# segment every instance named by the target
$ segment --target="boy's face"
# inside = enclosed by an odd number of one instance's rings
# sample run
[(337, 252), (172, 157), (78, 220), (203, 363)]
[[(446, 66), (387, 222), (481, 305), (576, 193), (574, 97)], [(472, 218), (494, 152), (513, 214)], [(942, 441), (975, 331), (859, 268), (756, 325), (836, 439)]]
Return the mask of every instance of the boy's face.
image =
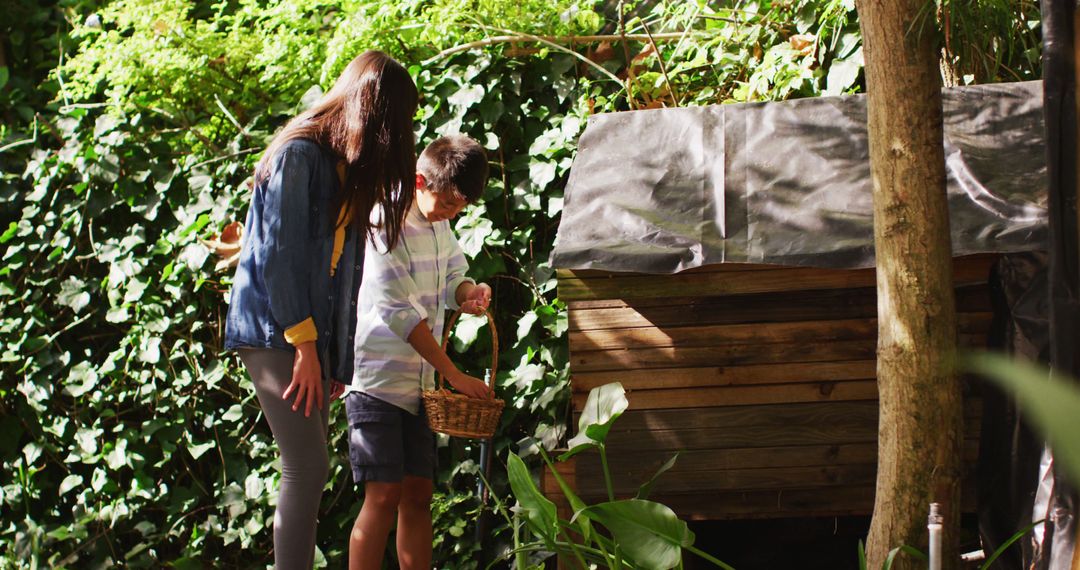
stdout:
[(452, 219), (462, 211), (467, 204), (466, 200), (456, 197), (453, 192), (448, 191), (440, 193), (435, 192), (429, 189), (423, 175), (418, 174), (416, 178), (416, 203), (422, 215), (431, 223)]

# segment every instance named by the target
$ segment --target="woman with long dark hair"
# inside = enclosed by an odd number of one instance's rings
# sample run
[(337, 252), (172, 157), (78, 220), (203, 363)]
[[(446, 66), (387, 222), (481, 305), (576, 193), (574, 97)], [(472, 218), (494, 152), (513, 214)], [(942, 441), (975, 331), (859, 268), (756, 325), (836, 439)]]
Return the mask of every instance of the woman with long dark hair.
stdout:
[(367, 51), (351, 61), (329, 92), (311, 108), (290, 121), (272, 141), (255, 170), (253, 192), (246, 220), (246, 236), (233, 283), (224, 346), (237, 350), (253, 382), (259, 402), (281, 453), (281, 482), (274, 524), (274, 556), (278, 570), (312, 567), (318, 510), (329, 467), (327, 444), (328, 405), (351, 377), (356, 316), (356, 297), (362, 272), (365, 239), (372, 230), (369, 224), (371, 209), (380, 205), (386, 212), (384, 230), (394, 242), (400, 237), (403, 218), (413, 203), (415, 172), (415, 146), (412, 122), (419, 97), (409, 74), (399, 63), (379, 51)]

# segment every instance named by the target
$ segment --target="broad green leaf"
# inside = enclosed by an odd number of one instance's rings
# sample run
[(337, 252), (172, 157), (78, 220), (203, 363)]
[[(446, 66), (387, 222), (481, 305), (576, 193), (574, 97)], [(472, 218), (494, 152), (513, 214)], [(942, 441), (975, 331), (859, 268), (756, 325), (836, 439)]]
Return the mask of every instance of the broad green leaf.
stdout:
[(579, 419), (578, 434), (567, 443), (571, 449), (560, 458), (565, 459), (593, 446), (603, 443), (613, 423), (628, 407), (628, 401), (625, 396), (625, 391), (621, 384), (617, 382), (603, 385), (592, 389), (582, 410), (582, 414)]
[(514, 496), (525, 513), (526, 519), (531, 529), (547, 543), (555, 541), (557, 530), (556, 526), (557, 514), (555, 505), (541, 493), (535, 484), (524, 462), (511, 451), (508, 456), (507, 471), (508, 477)]
[(1062, 466), (1065, 473), (1076, 484), (1080, 485), (1080, 438), (1076, 438), (1080, 431), (1080, 385), (1040, 366), (990, 353), (980, 353), (966, 359), (966, 368), (989, 378), (1014, 395), (1022, 411), (1026, 413), (1029, 419), (1045, 436), (1051, 445), (1056, 463)]
[(681, 564), (682, 548), (693, 544), (695, 538), (685, 522), (679, 519), (671, 509), (659, 503), (635, 499), (602, 503), (588, 507), (583, 512), (608, 529), (623, 553), (640, 568), (669, 569)]
[(592, 528), (591, 523), (588, 517), (584, 512), (587, 506), (566, 482), (555, 467), (544, 449), (540, 447), (539, 452), (547, 467), (551, 472), (564, 495), (574, 514), (571, 519), (570, 524), (576, 526), (584, 541), (588, 542), (592, 533)]

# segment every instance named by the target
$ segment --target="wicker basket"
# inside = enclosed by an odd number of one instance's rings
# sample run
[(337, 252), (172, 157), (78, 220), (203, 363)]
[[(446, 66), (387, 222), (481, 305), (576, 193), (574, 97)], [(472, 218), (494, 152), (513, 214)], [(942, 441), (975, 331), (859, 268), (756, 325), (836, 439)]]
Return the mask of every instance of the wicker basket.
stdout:
[[(472, 398), (450, 391), (443, 385), (441, 376), (436, 372), (436, 389), (422, 391), (422, 399), (431, 430), (453, 436), (469, 438), (488, 439), (492, 437), (499, 422), (504, 405), (502, 400), (494, 398), (484, 399)], [(485, 312), (492, 334), (492, 361), (490, 378), (494, 379), (497, 370), (498, 356), (498, 336), (494, 321), (490, 314)], [(461, 313), (459, 309), (449, 320), (444, 328), (442, 347), (446, 350), (450, 332)]]

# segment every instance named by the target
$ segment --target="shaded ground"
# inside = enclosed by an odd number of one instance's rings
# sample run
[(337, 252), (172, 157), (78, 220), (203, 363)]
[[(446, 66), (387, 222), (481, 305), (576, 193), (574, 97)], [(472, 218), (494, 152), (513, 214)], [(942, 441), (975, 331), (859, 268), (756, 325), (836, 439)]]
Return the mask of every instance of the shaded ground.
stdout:
[[(738, 521), (710, 521), (690, 523), (691, 530), (696, 534), (696, 546), (739, 570), (768, 570), (794, 568), (802, 570), (858, 570), (857, 545), (859, 540), (865, 540), (870, 524), (870, 517), (830, 517), (826, 518), (802, 518)], [(978, 548), (974, 517), (967, 516), (964, 520), (962, 552), (969, 552)], [(686, 555), (684, 567), (688, 570), (701, 570), (715, 567), (694, 555)]]

